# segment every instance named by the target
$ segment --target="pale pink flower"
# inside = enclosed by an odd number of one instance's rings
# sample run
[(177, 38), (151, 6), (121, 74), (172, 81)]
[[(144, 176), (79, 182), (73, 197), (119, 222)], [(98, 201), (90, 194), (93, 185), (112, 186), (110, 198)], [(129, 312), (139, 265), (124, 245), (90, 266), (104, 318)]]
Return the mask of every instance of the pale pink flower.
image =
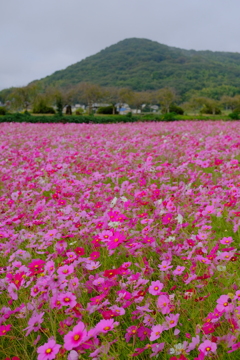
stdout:
[(164, 328), (162, 325), (156, 325), (154, 326), (153, 326), (151, 330), (150, 341), (153, 341), (159, 338), (160, 337), (162, 332), (163, 332)]
[(172, 268), (174, 266), (169, 265), (172, 263), (168, 261), (162, 261), (162, 264), (158, 265), (158, 268), (162, 271), (166, 271)]
[(163, 314), (168, 314), (170, 311), (170, 300), (168, 296), (164, 295), (160, 295), (157, 301), (157, 306), (160, 310), (162, 313)]
[(112, 319), (107, 319), (109, 320), (102, 319), (104, 320), (100, 320), (100, 322), (95, 326), (96, 334), (102, 333), (106, 333), (113, 330), (115, 326), (119, 325), (119, 322), (114, 322), (114, 320)]
[(177, 266), (177, 268), (173, 271), (173, 275), (181, 275), (185, 269), (185, 267), (183, 266)]
[(233, 308), (232, 301), (229, 297), (228, 295), (221, 295), (219, 299), (217, 300), (217, 304), (216, 309), (221, 312), (230, 312)]
[(169, 329), (170, 328), (175, 327), (177, 325), (180, 314), (171, 314), (168, 316), (166, 316), (166, 323)]
[(212, 353), (215, 353), (217, 348), (217, 344), (214, 342), (209, 341), (211, 340), (205, 340), (198, 348), (198, 350), (202, 352), (204, 355), (208, 355)]
[(224, 237), (224, 238), (220, 240), (220, 243), (224, 245), (228, 245), (232, 243), (233, 241), (232, 237)]

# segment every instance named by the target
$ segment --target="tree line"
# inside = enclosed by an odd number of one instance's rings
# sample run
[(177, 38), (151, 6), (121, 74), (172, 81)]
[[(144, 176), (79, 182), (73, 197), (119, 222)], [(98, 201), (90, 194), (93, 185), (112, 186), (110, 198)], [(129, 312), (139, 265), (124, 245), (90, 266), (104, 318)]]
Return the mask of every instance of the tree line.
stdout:
[[(82, 82), (73, 86), (63, 88), (50, 86), (42, 90), (37, 83), (32, 83), (26, 86), (11, 89), (8, 93), (2, 94), (2, 100), (10, 110), (16, 111), (23, 110), (28, 111), (30, 108), (32, 112), (39, 113), (49, 113), (54, 112), (53, 105), (57, 108), (58, 113), (61, 114), (64, 108), (67, 107), (67, 114), (71, 114), (73, 105), (79, 103), (88, 107), (88, 113), (92, 115), (93, 104), (103, 102), (111, 105), (113, 115), (116, 111), (116, 105), (122, 107), (126, 102), (131, 108), (141, 112), (143, 105), (150, 110), (150, 105), (159, 105), (162, 113), (190, 111), (195, 114), (198, 112), (216, 115), (221, 113), (221, 109), (232, 111), (240, 111), (240, 95), (229, 96), (224, 94), (219, 99), (214, 96), (214, 98), (207, 96), (202, 96), (195, 91), (188, 101), (182, 102), (175, 89), (167, 87), (158, 90), (150, 91), (134, 91), (127, 87), (120, 88), (116, 87), (105, 87), (95, 84), (87, 82)], [(205, 93), (211, 94), (210, 90)]]

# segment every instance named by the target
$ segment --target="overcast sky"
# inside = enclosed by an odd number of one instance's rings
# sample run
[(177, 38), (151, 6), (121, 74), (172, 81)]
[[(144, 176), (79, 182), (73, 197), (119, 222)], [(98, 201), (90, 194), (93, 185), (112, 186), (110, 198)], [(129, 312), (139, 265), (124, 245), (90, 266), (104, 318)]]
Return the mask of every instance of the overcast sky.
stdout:
[(240, 0), (0, 0), (0, 89), (13, 86), (23, 86), (33, 80), (42, 78), (98, 52), (103, 49), (124, 39), (134, 37), (150, 39), (166, 45), (187, 49), (240, 52)]

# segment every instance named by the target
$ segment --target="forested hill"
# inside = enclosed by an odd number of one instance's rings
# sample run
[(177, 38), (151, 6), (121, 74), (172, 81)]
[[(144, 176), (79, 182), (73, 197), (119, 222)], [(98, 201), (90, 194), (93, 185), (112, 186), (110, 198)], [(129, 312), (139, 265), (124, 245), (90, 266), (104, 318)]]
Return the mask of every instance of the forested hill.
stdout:
[(180, 95), (184, 95), (187, 92), (194, 89), (199, 90), (206, 88), (225, 85), (239, 87), (240, 85), (240, 53), (185, 50), (167, 46), (147, 39), (131, 38), (122, 41), (103, 50), (98, 53), (55, 73), (39, 81), (45, 85), (61, 85), (59, 86), (72, 85), (85, 81), (95, 83), (104, 86), (112, 86), (123, 87), (128, 86), (137, 91), (158, 89), (166, 86), (175, 88)]

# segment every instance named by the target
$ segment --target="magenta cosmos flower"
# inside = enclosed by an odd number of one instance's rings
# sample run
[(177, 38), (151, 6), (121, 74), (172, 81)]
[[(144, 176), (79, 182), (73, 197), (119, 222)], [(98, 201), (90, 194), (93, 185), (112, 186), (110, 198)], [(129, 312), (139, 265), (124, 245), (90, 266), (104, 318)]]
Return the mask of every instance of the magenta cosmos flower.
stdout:
[(87, 340), (87, 332), (85, 328), (85, 326), (83, 322), (80, 322), (73, 328), (74, 329), (64, 336), (64, 348), (67, 350), (71, 350), (77, 347), (81, 344)]
[(11, 330), (11, 326), (9, 323), (8, 325), (4, 325), (0, 326), (0, 336), (2, 336), (6, 335), (7, 332)]
[(164, 285), (158, 280), (156, 281), (152, 281), (151, 286), (150, 284), (149, 290), (148, 290), (150, 294), (155, 295), (160, 295), (162, 289)]
[(77, 301), (76, 303), (76, 297), (73, 293), (69, 292), (65, 292), (67, 293), (63, 293), (59, 295), (58, 299), (63, 306), (70, 306), (68, 307), (72, 308), (76, 305)]
[(53, 339), (49, 339), (49, 341), (45, 344), (37, 349), (38, 354), (38, 360), (54, 360), (59, 351), (61, 347), (61, 345), (55, 343), (57, 342)]
[(167, 225), (172, 220), (173, 216), (171, 213), (166, 213), (168, 214), (163, 215), (162, 219), (162, 223), (165, 225)]
[(210, 340), (206, 340), (199, 346), (198, 350), (202, 352), (204, 355), (208, 355), (212, 353), (210, 352), (216, 352), (217, 347), (216, 343), (210, 341)]

